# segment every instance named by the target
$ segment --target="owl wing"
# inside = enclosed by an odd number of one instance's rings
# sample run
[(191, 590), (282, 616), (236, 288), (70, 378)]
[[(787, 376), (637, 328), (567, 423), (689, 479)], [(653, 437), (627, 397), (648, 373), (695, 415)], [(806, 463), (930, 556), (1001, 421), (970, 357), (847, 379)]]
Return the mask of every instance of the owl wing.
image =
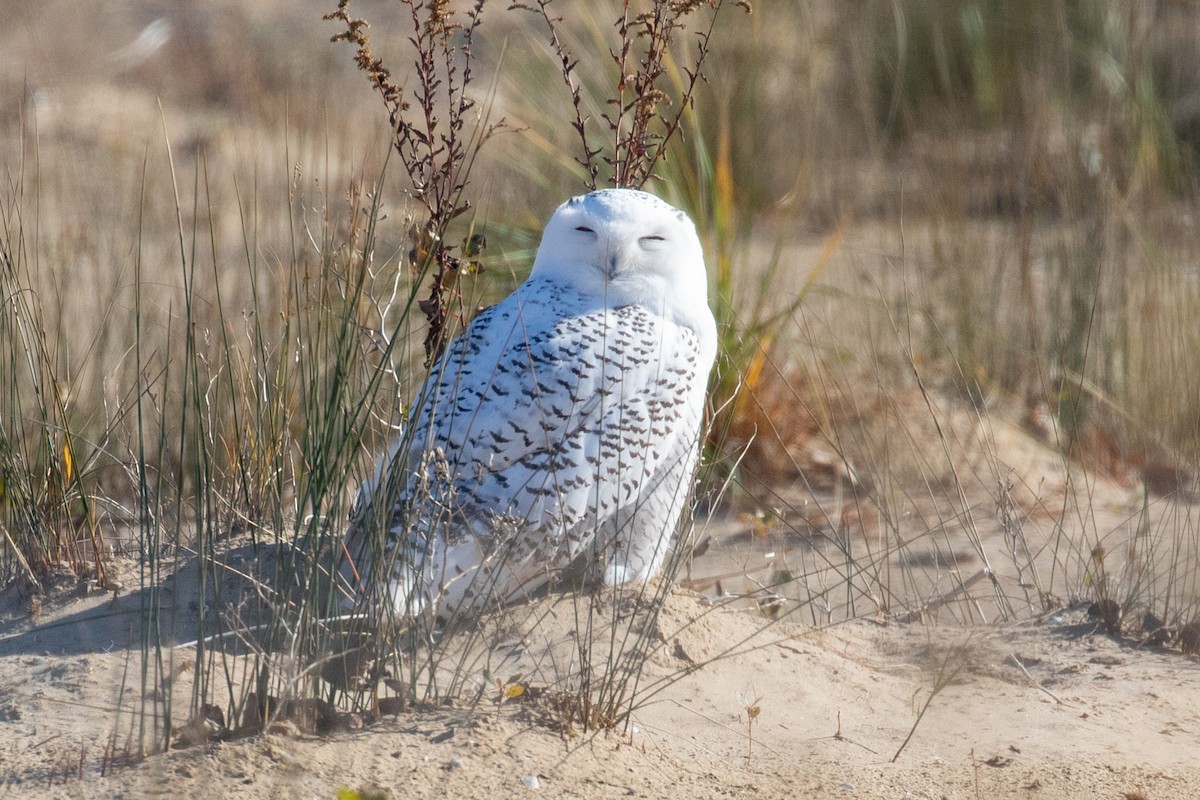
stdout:
[[(597, 530), (620, 510), (636, 506), (639, 495), (654, 485), (656, 476), (695, 452), (704, 391), (699, 342), (694, 333), (635, 304), (610, 310), (550, 281), (529, 281), (507, 300), (480, 315), (452, 345), (426, 383), (417, 420), (409, 442), (409, 472), (424, 491), (442, 484), (450, 494), (429, 498), (441, 507), (452, 505), (469, 524), (459, 533), (484, 534), (500, 518), (526, 530), (536, 528), (552, 539)], [(411, 483), (407, 505), (410, 510), (423, 502)]]

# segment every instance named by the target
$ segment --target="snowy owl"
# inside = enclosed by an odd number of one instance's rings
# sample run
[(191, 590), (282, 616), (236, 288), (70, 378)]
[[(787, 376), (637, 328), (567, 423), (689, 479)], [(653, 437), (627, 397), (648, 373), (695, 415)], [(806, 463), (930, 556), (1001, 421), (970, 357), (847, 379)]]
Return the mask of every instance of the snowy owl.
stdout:
[(546, 227), (529, 277), (512, 295), (478, 315), (437, 360), (414, 401), (409, 428), (360, 490), (347, 539), (342, 575), (354, 595), (363, 592), (400, 614), (449, 613), (517, 600), (581, 558), (585, 569), (611, 586), (647, 581), (660, 570), (686, 505), (699, 457), (706, 383), (717, 349), (716, 325), (707, 302), (707, 280), (700, 241), (688, 216), (653, 195), (629, 189), (607, 189), (572, 198), (557, 209)]

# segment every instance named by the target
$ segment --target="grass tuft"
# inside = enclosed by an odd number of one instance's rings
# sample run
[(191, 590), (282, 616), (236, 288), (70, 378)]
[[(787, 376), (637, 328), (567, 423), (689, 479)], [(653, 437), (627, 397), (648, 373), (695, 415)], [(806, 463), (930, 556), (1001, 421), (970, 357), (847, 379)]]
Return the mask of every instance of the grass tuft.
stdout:
[[(39, 54), (18, 24), (6, 34), (0, 131), (0, 579), (33, 615), (70, 591), (124, 591), (140, 642), (121, 681), (146, 700), (120, 706), (102, 753), (70, 752), (50, 780), (134, 762), (150, 751), (235, 737), (281, 725), (334, 732), (431, 703), (539, 704), (566, 735), (622, 725), (673, 678), (642, 673), (692, 623), (662, 616), (673, 582), (752, 615), (754, 632), (785, 619), (823, 627), (850, 618), (977, 624), (1052, 616), (1079, 605), (1105, 633), (1194, 653), (1200, 645), (1200, 385), (1193, 379), (1200, 303), (1190, 211), (1196, 190), (1195, 7), (1054, 1), (1023, 9), (976, 1), (763, 5), (751, 16), (715, 3), (488, 4), (403, 1), (369, 26), (343, 0), (322, 25), (299, 12), (266, 25), (250, 10), (206, 26), (196, 10), (171, 11), (162, 52), (195, 68), (172, 72), (105, 59), (86, 13), (54, 24), (96, 74), (49, 49)], [(692, 214), (705, 240), (722, 340), (696, 515), (679, 537), (663, 581), (634, 596), (603, 596), (566, 583), (528, 607), (495, 609), (459, 629), (343, 616), (333, 574), (354, 491), (399, 434), (430, 359), (476, 312), (522, 280), (546, 211), (570, 194), (603, 184), (650, 187)], [(757, 700), (745, 703), (748, 761), (755, 736)], [(573, 629), (569, 642), (537, 630)], [(913, 725), (943, 687), (939, 677)]]

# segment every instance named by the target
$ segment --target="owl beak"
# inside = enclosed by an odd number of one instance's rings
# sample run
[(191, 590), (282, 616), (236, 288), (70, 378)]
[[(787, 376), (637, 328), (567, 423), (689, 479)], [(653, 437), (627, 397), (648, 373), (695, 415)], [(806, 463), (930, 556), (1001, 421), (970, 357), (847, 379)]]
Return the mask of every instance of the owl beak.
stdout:
[(628, 261), (626, 249), (617, 245), (610, 251), (606, 266), (606, 276), (607, 280), (611, 281), (624, 271)]

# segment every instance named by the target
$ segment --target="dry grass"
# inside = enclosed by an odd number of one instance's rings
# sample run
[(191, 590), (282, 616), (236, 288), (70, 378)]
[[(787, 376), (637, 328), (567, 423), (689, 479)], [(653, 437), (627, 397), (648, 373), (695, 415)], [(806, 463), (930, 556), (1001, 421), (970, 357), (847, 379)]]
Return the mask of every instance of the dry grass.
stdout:
[[(712, 42), (683, 37), (680, 51), (653, 64), (684, 138), (660, 154), (652, 137), (616, 122), (581, 140), (579, 127), (638, 109), (604, 104), (614, 6), (567, 14), (549, 42), (543, 18), (492, 7), (471, 41), (477, 92), (455, 110), (472, 180), (429, 162), (448, 193), (431, 202), (387, 153), (396, 143), (372, 91), (311, 9), (279, 0), (246, 9), (234, 3), (169, 11), (170, 37), (149, 52), (128, 48), (160, 12), (148, 3), (90, 15), (63, 1), (24, 9), (0, 37), (0, 254), (1, 258), (0, 471), (4, 499), (0, 573), (37, 581), (60, 563), (103, 584), (106, 557), (138, 527), (151, 640), (157, 620), (152, 586), (188, 551), (215, 558), (230, 532), (244, 531), (284, 559), (321, 550), (419, 380), (428, 330), (406, 309), (430, 284), (412, 251), (432, 253), (435, 272), (466, 252), (435, 254), (424, 232), (453, 249), (486, 232), (485, 272), (458, 281), (462, 313), (508, 291), (525, 274), (543, 217), (635, 146), (662, 180), (649, 185), (689, 210), (707, 237), (725, 348), (713, 396), (717, 425), (706, 482), (713, 508), (749, 515), (747, 542), (782, 554), (763, 569), (729, 549), (737, 577), (714, 584), (819, 624), (860, 615), (981, 621), (1037, 615), (1074, 600), (1115, 601), (1121, 613), (1099, 616), (1125, 635), (1178, 634), (1200, 617), (1200, 487), (1200, 386), (1194, 378), (1200, 286), (1193, 263), (1196, 121), (1191, 7), (1050, 2), (1028, 15), (962, 2), (760, 4), (752, 16), (728, 12)], [(414, 86), (403, 39), (409, 22), (381, 4), (362, 4), (393, 86)], [(301, 616), (324, 608), (326, 588), (297, 578), (314, 562), (287, 562), (288, 593), (255, 574), (258, 590), (278, 590)], [(229, 685), (258, 686), (265, 649), (241, 661)], [(693, 85), (681, 66), (709, 46), (708, 84)], [(297, 677), (271, 674), (271, 697), (296, 692)], [(562, 53), (578, 57), (572, 91), (562, 85)], [(299, 654), (319, 653), (329, 634), (315, 630)], [(475, 151), (499, 119), (509, 131)]]

